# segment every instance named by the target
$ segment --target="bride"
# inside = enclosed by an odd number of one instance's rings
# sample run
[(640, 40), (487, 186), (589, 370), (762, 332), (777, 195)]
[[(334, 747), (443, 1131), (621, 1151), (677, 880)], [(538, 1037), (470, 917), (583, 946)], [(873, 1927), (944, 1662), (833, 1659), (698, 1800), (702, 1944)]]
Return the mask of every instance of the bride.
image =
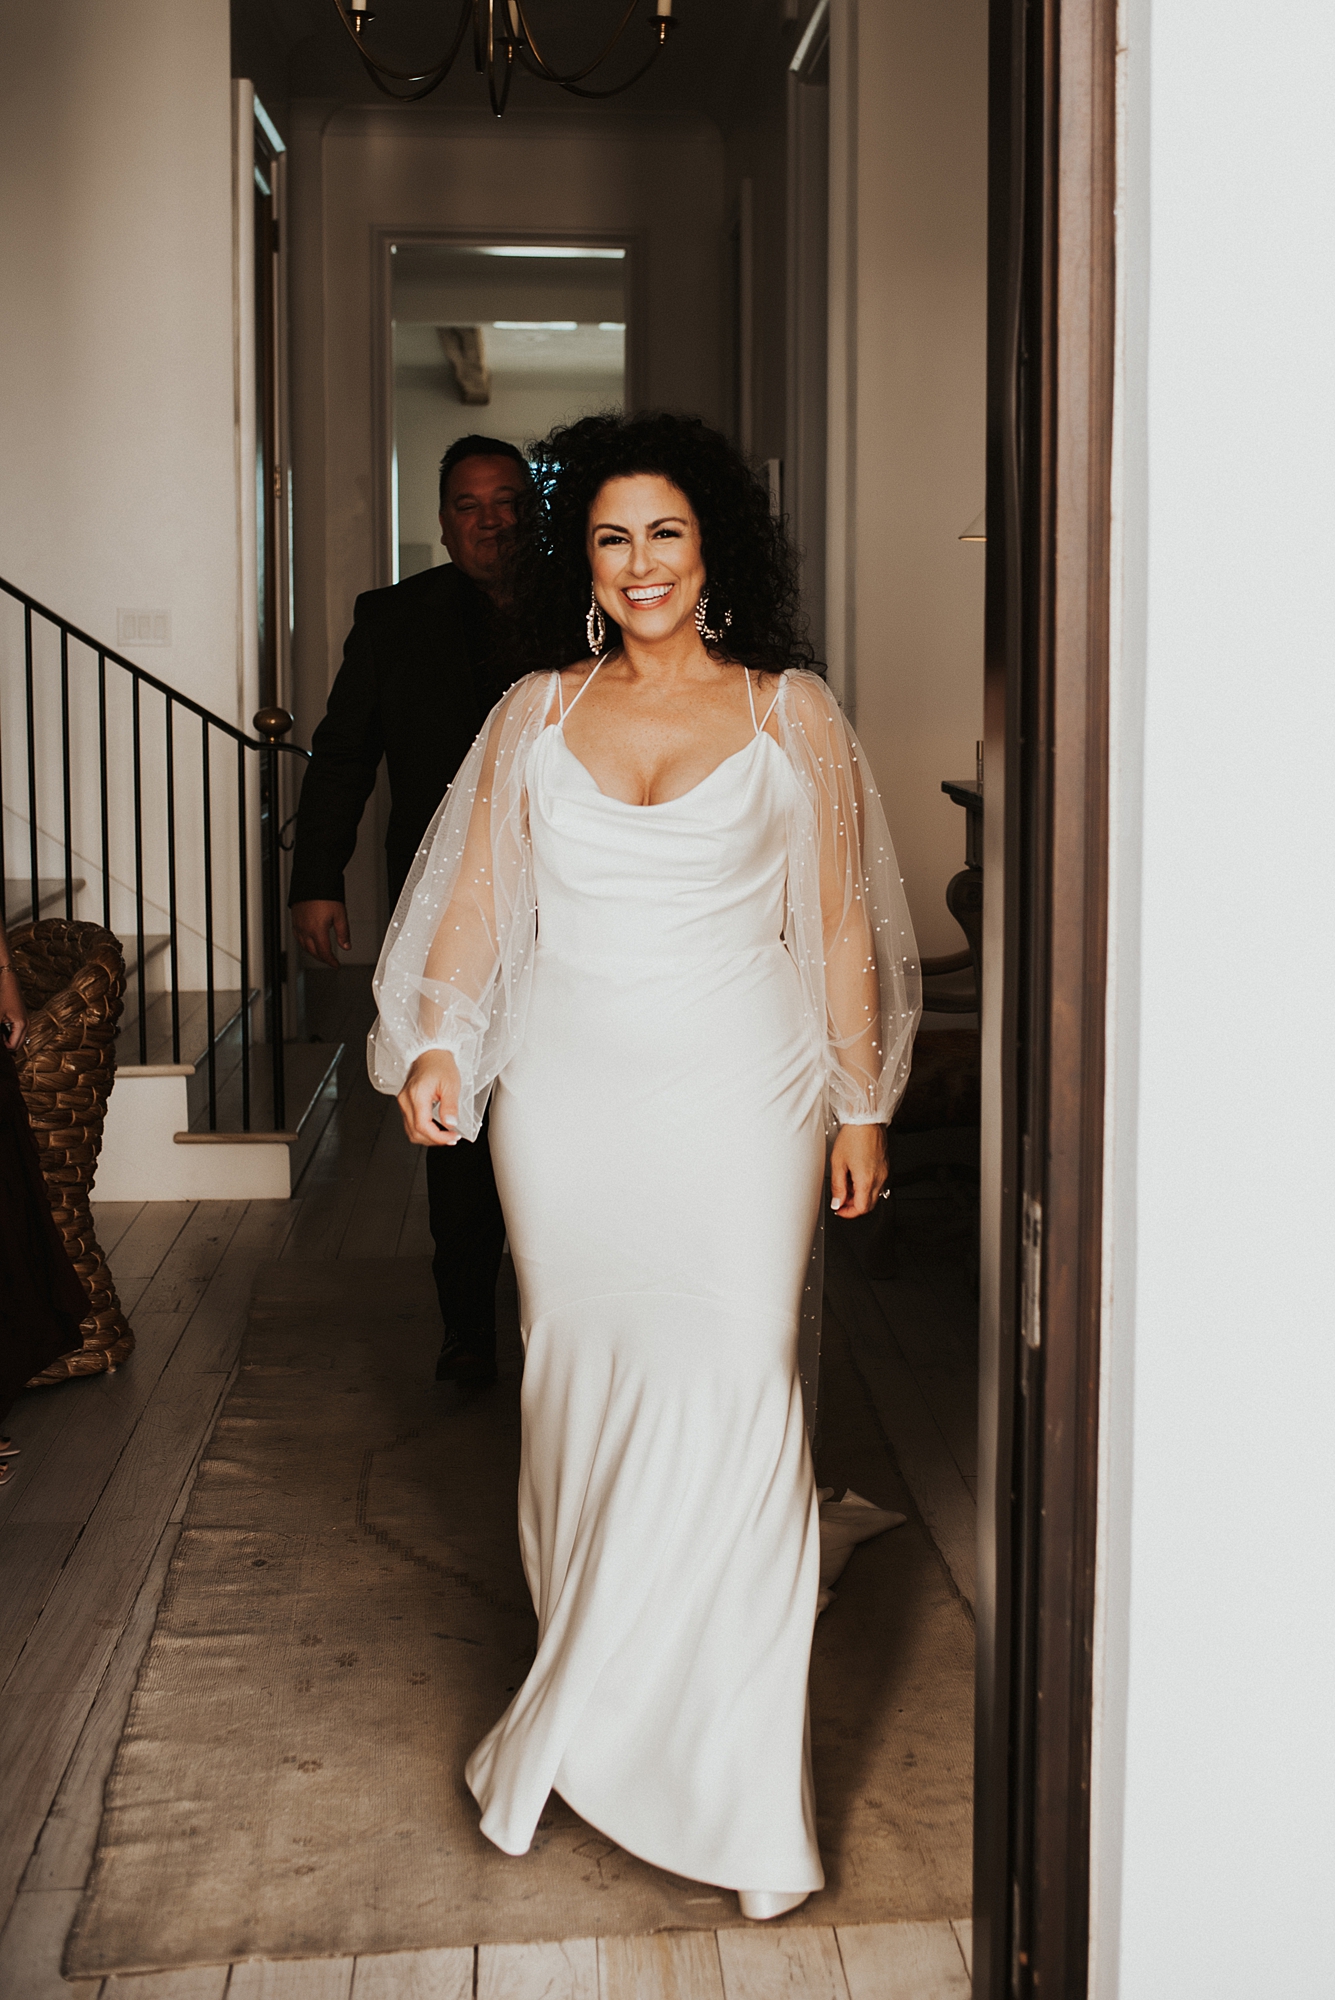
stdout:
[(490, 1096), (492, 1150), (520, 1291), (525, 1352), (519, 1535), (540, 1629), (533, 1670), (466, 1767), (487, 1837), (508, 1854), (525, 1853), (552, 1787), (586, 1822), (633, 1854), (674, 1873), (737, 1891), (746, 1917), (778, 1916), (820, 1887), (807, 1728), (807, 1680), (818, 1583), (818, 1517), (796, 1360), (799, 1323), (827, 1161), (830, 1208), (842, 1218), (866, 1214), (887, 1181), (884, 1129), (905, 1083), (920, 994), (912, 933), (882, 808), (861, 750), (796, 634), (793, 563), (764, 491), (727, 441), (695, 419), (590, 417), (552, 435), (538, 456), (535, 510), (516, 555), (515, 626), (537, 666), (499, 702), (441, 806), (405, 887), (377, 971), (371, 1076), (397, 1099), (414, 1142), (448, 1146), (474, 1139)]

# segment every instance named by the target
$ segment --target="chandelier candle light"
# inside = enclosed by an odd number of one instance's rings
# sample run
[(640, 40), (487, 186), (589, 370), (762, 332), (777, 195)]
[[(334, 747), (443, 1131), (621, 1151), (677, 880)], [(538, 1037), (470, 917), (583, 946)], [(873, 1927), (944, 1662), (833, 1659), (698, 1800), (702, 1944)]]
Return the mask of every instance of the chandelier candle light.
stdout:
[(486, 76), (491, 108), (498, 118), (503, 114), (516, 67), (582, 98), (609, 98), (629, 88), (643, 76), (658, 58), (674, 25), (673, 0), (648, 0), (652, 47), (647, 58), (628, 78), (607, 88), (588, 88), (585, 83), (615, 50), (645, 0), (629, 0), (618, 25), (601, 51), (584, 65), (564, 73), (546, 58), (534, 39), (523, 0), (462, 0), (453, 35), (445, 55), (416, 72), (392, 68), (371, 51), (364, 31), (376, 18), (367, 0), (331, 0), (343, 26), (352, 39), (364, 67), (382, 93), (404, 103), (424, 99), (444, 81), (459, 54), (471, 24), (474, 68)]

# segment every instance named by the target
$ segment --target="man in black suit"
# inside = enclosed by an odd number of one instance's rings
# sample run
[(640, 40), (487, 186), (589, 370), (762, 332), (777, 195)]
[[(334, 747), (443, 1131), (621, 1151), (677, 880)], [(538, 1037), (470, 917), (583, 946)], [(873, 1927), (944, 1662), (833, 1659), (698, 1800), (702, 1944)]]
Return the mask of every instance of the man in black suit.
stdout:
[[(396, 902), (429, 822), (490, 710), (511, 679), (498, 655), (497, 611), (516, 507), (529, 479), (526, 462), (512, 445), (472, 435), (452, 444), (441, 465), (440, 524), (451, 562), (358, 597), (341, 667), (313, 741), (297, 818), (290, 895), (293, 929), (300, 946), (326, 965), (337, 966), (330, 934), (344, 952), (351, 947), (342, 878), (382, 756), (387, 760), (392, 807), (385, 844), (391, 906)], [(484, 1125), (475, 1143), (428, 1149), (426, 1168), (435, 1275), (445, 1331), (436, 1379), (483, 1383), (495, 1378), (494, 1293), (505, 1233)]]

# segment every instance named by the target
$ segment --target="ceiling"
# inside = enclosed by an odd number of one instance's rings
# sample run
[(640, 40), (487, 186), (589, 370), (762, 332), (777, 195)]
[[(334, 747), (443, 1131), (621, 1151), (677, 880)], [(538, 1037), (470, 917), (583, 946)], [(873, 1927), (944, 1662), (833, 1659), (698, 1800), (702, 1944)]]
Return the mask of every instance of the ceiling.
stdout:
[[(536, 375), (548, 379), (565, 376), (602, 377), (618, 384), (623, 380), (625, 363), (625, 326), (578, 323), (562, 330), (503, 326), (483, 322), (481, 329), (487, 366), (513, 380)], [(444, 374), (448, 367), (435, 324), (396, 323), (393, 354), (396, 370), (403, 368), (426, 369)]]
[[(745, 78), (757, 58), (797, 40), (798, 23), (784, 20), (785, 0), (675, 0), (676, 28), (650, 73), (606, 108), (636, 115), (707, 117), (726, 130), (746, 104)], [(317, 97), (347, 103), (384, 103), (334, 12), (334, 0), (233, 0), (234, 35), (261, 36), (285, 64), (290, 97)], [(367, 36), (381, 58), (405, 69), (421, 67), (445, 51), (459, 21), (461, 0), (372, 0), (377, 17)], [(546, 36), (544, 51), (552, 62), (574, 67), (603, 45), (624, 11), (625, 0), (524, 0), (535, 34)], [(520, 73), (515, 78), (507, 113), (539, 110), (587, 116), (603, 108)], [(467, 41), (448, 78), (425, 102), (428, 107), (487, 106), (486, 84), (475, 72)], [(606, 72), (610, 81), (631, 72), (651, 44), (651, 0), (643, 0)]]
[(627, 315), (624, 261), (606, 257), (556, 258), (537, 252), (521, 256), (489, 254), (487, 250), (448, 244), (411, 242), (395, 245), (392, 254), (392, 309), (395, 320), (433, 325), (500, 321), (573, 320), (578, 324), (623, 323)]

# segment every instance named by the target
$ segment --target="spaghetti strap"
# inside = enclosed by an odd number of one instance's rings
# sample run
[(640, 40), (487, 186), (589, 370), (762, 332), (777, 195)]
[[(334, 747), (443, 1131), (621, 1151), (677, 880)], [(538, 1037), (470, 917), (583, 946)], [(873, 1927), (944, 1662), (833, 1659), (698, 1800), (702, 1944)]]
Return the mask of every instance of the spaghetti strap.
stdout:
[[(781, 673), (774, 696), (764, 716), (756, 728), (758, 734), (763, 732), (771, 716), (777, 707), (783, 684), (783, 677)], [(755, 710), (753, 702), (752, 712), (754, 717)]]
[(558, 672), (558, 698), (560, 705), (558, 723), (563, 724), (568, 715), (578, 703), (607, 657), (606, 652), (598, 657), (591, 672), (587, 676), (567, 709), (563, 699), (563, 675)]
[(758, 722), (750, 668), (744, 668), (748, 693), (753, 730), (754, 734), (759, 734), (761, 726)]

